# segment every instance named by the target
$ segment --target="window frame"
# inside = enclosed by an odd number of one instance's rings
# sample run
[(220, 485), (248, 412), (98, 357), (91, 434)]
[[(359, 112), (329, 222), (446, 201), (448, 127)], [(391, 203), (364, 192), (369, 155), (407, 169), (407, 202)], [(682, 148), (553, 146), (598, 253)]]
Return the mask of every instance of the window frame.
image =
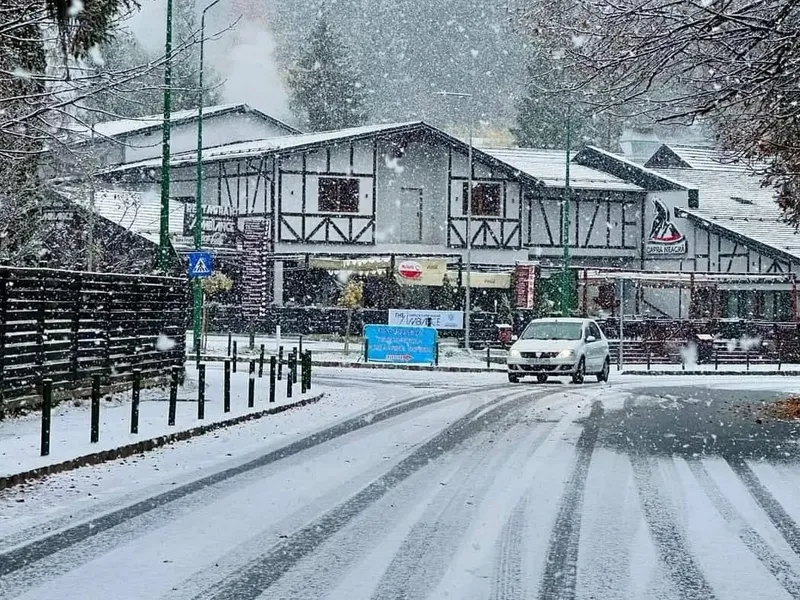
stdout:
[[(477, 217), (502, 218), (504, 205), (503, 183), (494, 181), (489, 182), (479, 181), (473, 181), (472, 199), (472, 217)], [(484, 198), (492, 196), (481, 195), (477, 195), (476, 191), (479, 187), (483, 189), (493, 188), (497, 189), (497, 213), (489, 213), (484, 210), (486, 204)], [(462, 215), (467, 217), (468, 211), (469, 182), (463, 182), (462, 191)], [(480, 197), (480, 206), (476, 207), (476, 201)], [(476, 208), (481, 208), (480, 212)]]

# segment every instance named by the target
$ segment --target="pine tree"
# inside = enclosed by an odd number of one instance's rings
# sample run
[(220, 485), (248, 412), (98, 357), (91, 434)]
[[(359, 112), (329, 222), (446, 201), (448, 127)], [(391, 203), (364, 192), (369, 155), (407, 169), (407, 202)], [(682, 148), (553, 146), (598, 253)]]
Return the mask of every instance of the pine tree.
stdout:
[(366, 98), (362, 82), (346, 47), (341, 41), (325, 16), (321, 14), (307, 40), (307, 44), (288, 76), (293, 111), (306, 114), (308, 130), (313, 131), (331, 130), (362, 125), (366, 120)]
[(449, 278), (446, 274), (443, 277), (441, 286), (435, 290), (435, 297), (436, 309), (449, 311), (457, 309), (457, 296), (456, 291)]
[(517, 103), (516, 127), (510, 129), (518, 145), (524, 147), (548, 149), (566, 149), (566, 123), (569, 116), (571, 130), (570, 145), (572, 149), (577, 149), (588, 143), (616, 151), (622, 123), (612, 115), (592, 113), (590, 108), (573, 95), (568, 92), (569, 83), (561, 71), (552, 67), (552, 60), (548, 64), (536, 57), (528, 66), (528, 83), (524, 94)]

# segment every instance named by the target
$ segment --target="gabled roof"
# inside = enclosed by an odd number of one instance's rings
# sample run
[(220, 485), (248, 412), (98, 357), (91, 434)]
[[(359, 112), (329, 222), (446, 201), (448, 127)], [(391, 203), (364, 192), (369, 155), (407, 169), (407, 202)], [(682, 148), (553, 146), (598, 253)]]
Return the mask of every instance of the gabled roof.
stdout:
[[(423, 135), (467, 152), (468, 144), (422, 121), (369, 125), (337, 130), (277, 137), (259, 140), (239, 142), (203, 149), (203, 164), (233, 159), (298, 152), (316, 148), (388, 136), (407, 134)], [(503, 170), (515, 177), (536, 184), (542, 184), (537, 178), (475, 147), (474, 158)], [(117, 166), (99, 173), (113, 177), (137, 171), (145, 171), (160, 168), (162, 158), (153, 158)], [(173, 168), (195, 164), (197, 157), (195, 151), (191, 151), (172, 155), (170, 164)]]
[[(163, 115), (150, 115), (136, 118), (116, 120), (96, 123), (92, 128), (86, 127), (73, 130), (77, 134), (89, 141), (93, 130), (96, 137), (103, 138), (123, 138), (130, 135), (145, 133), (160, 129), (163, 123)], [(244, 103), (233, 104), (204, 107), (203, 112), (204, 118), (229, 114), (251, 114), (285, 130), (288, 134), (301, 133), (299, 130)], [(193, 109), (172, 112), (170, 121), (173, 126), (193, 121), (198, 118), (198, 109)]]
[[(139, 235), (157, 245), (160, 243), (160, 198), (158, 194), (115, 189), (103, 189), (95, 191), (94, 200), (95, 212), (106, 219), (130, 231)], [(183, 235), (184, 205), (171, 199), (169, 217), (169, 231), (171, 235)], [(89, 210), (89, 196), (85, 190), (77, 190), (62, 188), (58, 192), (83, 208)]]
[(710, 146), (698, 146), (674, 144), (663, 144), (658, 149), (643, 165), (647, 168), (673, 168), (724, 171), (743, 171), (746, 167), (740, 163), (733, 154), (722, 151)]
[[(539, 180), (547, 186), (561, 188), (565, 186), (566, 180), (566, 155), (565, 151), (524, 148), (481, 148), (487, 153), (502, 161)], [(588, 167), (574, 162), (574, 156), (570, 163), (570, 186), (577, 189), (644, 192), (642, 188), (605, 172)]]

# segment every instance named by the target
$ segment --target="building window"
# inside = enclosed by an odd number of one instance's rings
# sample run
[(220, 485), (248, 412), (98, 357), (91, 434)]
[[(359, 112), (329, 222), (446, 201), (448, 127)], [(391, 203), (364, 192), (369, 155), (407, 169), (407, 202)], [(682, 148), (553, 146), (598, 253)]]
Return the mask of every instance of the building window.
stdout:
[(318, 208), (319, 212), (338, 212), (359, 213), (359, 203), (360, 183), (359, 179), (351, 178), (342, 178), (320, 177), (318, 181)]
[[(494, 217), (501, 216), (502, 212), (502, 193), (501, 184), (497, 183), (474, 183), (472, 194), (472, 216), (490, 216)], [(469, 183), (464, 181), (463, 188), (462, 211), (465, 216), (468, 212), (468, 203)]]

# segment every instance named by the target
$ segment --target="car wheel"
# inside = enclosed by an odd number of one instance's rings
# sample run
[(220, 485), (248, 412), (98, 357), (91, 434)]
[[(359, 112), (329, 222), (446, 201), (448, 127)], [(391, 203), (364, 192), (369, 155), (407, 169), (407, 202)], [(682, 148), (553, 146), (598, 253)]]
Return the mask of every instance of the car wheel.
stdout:
[(536, 378), (537, 378), (537, 382), (541, 384), (547, 382), (548, 378), (548, 375), (543, 374), (539, 374)]
[(597, 382), (607, 382), (609, 377), (610, 367), (610, 362), (608, 358), (606, 358), (603, 365), (601, 372), (597, 374)]
[(519, 376), (508, 373), (508, 381), (511, 383), (518, 383), (519, 381)]
[(575, 384), (581, 384), (584, 382), (585, 374), (585, 360), (582, 356), (577, 366), (576, 371), (572, 376), (572, 382)]

